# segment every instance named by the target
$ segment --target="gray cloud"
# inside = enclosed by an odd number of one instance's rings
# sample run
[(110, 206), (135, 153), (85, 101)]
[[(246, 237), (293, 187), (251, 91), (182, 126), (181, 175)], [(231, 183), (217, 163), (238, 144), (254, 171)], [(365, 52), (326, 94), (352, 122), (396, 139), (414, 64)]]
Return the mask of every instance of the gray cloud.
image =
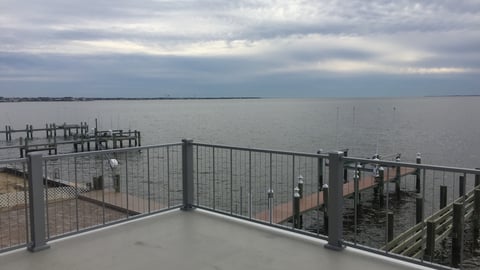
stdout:
[(386, 1), (321, 1), (313, 0), (295, 1), (251, 0), (229, 1), (214, 0), (196, 1), (191, 0), (177, 1), (64, 1), (56, 0), (34, 1), (8, 1), (0, 1), (0, 95), (43, 95), (68, 93), (79, 95), (107, 96), (139, 94), (146, 96), (169, 95), (243, 95), (247, 93), (269, 96), (330, 96), (332, 92), (341, 95), (421, 95), (432, 92), (439, 93), (480, 93), (480, 26), (480, 1)]

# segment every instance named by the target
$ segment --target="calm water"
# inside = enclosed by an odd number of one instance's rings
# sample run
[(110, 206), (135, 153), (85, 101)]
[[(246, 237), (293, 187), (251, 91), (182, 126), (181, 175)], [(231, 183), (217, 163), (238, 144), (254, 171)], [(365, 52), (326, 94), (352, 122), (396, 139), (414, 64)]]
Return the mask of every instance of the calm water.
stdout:
[[(449, 98), (343, 99), (271, 99), (249, 100), (185, 100), (163, 101), (122, 101), (23, 103), (0, 103), (0, 126), (10, 125), (14, 128), (23, 128), (27, 123), (37, 127), (43, 127), (47, 123), (78, 123), (84, 120), (94, 127), (95, 117), (99, 122), (99, 128), (104, 129), (118, 128), (127, 129), (136, 129), (142, 131), (143, 145), (177, 142), (186, 137), (191, 138), (198, 142), (229, 144), (242, 146), (312, 152), (320, 148), (326, 151), (348, 147), (352, 156), (372, 156), (377, 150), (384, 155), (401, 152), (404, 160), (413, 161), (417, 152), (421, 152), (425, 163), (429, 163), (467, 167), (480, 167), (480, 97), (447, 97)], [(37, 132), (36, 136), (42, 137), (45, 135)]]

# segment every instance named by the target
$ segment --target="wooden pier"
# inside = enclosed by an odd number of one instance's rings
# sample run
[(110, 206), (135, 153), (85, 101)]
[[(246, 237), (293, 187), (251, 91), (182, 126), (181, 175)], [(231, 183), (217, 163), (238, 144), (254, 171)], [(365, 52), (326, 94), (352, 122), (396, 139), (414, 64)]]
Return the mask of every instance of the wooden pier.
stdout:
[[(255, 215), (255, 219), (270, 222), (270, 215), (272, 218), (271, 222), (277, 224), (285, 222), (293, 217), (293, 201), (288, 202), (273, 206), (271, 210), (268, 209)], [(324, 191), (310, 194), (303, 196), (300, 200), (300, 214), (318, 208), (324, 204)], [(385, 170), (384, 175), (388, 176), (388, 178), (382, 182), (384, 183), (391, 182), (407, 175), (415, 174), (416, 170), (417, 169), (400, 167), (399, 175), (397, 175), (397, 168), (389, 168)], [(383, 185), (372, 175), (365, 175), (358, 180), (358, 188), (359, 192), (374, 188)], [(352, 196), (355, 191), (354, 180), (343, 183), (343, 196), (345, 197)]]
[[(86, 151), (110, 149), (141, 146), (141, 135), (140, 131), (134, 130), (99, 130), (94, 127), (92, 132), (89, 132), (87, 123), (83, 121), (80, 125), (68, 124), (64, 123), (63, 125), (47, 124), (45, 128), (37, 129), (28, 124), (25, 129), (21, 129), (15, 130), (7, 125), (5, 131), (0, 131), (6, 135), (6, 140), (11, 141), (12, 133), (23, 132), (27, 133), (25, 139), (22, 137), (19, 138), (19, 145), (7, 146), (0, 147), (0, 150), (12, 149), (17, 148), (21, 158), (25, 157), (29, 152), (43, 151), (48, 152), (49, 155), (54, 154), (58, 154), (60, 145), (73, 145), (73, 152), (82, 152)], [(41, 131), (46, 132), (46, 137), (49, 141), (45, 143), (33, 143), (33, 131)], [(63, 137), (65, 139), (61, 141), (57, 140), (57, 130), (63, 130)]]
[(25, 129), (12, 129), (12, 127), (8, 125), (5, 126), (5, 130), (0, 130), (0, 134), (5, 134), (5, 141), (12, 141), (12, 134), (17, 133), (24, 133), (26, 139), (33, 139), (34, 132), (38, 132), (45, 133), (47, 138), (53, 138), (57, 137), (57, 131), (63, 131), (63, 137), (65, 138), (70, 137), (75, 134), (83, 135), (88, 134), (89, 130), (89, 126), (86, 122), (82, 122), (79, 124), (70, 124), (64, 123), (60, 125), (53, 123), (49, 124), (47, 123), (44, 128), (35, 128), (31, 125), (27, 124)]

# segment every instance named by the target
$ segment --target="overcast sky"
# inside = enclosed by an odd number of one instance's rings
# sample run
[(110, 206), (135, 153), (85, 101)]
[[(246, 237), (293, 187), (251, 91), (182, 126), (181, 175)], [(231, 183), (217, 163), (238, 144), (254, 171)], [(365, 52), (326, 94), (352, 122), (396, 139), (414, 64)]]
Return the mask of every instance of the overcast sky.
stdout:
[(480, 94), (480, 0), (455, 1), (391, 1), (371, 0), (326, 1), (318, 0), (195, 0), (130, 1), (124, 0), (107, 1), (93, 0), (72, 1), (60, 0), (0, 0), (0, 96), (86, 96), (90, 97), (237, 96), (289, 97), (360, 96), (404, 96)]

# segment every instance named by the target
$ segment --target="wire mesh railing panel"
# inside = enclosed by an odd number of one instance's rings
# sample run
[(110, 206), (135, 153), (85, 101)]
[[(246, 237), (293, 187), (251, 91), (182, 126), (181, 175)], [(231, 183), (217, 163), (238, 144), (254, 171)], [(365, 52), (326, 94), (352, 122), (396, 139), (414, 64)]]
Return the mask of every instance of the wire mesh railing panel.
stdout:
[(195, 204), (200, 207), (273, 225), (301, 229), (293, 223), (294, 209), (294, 196), (295, 188), (300, 186), (302, 195), (299, 210), (302, 214), (302, 223), (301, 227), (312, 233), (320, 234), (317, 221), (320, 217), (321, 208), (323, 197), (321, 191), (322, 184), (320, 174), (324, 170), (323, 160), (315, 155), (303, 155), (299, 153), (276, 152), (214, 145), (194, 144), (194, 172)]
[(162, 146), (94, 152), (44, 158), (44, 173), (46, 208), (47, 238), (49, 239), (95, 227), (103, 226), (139, 215), (152, 213), (162, 210), (180, 206), (182, 202), (182, 182), (181, 145), (168, 145)]
[(8, 250), (14, 248), (26, 245), (29, 241), (28, 222), (29, 224), (28, 197), (27, 164), (25, 159), (20, 160), (0, 161), (0, 251)]

